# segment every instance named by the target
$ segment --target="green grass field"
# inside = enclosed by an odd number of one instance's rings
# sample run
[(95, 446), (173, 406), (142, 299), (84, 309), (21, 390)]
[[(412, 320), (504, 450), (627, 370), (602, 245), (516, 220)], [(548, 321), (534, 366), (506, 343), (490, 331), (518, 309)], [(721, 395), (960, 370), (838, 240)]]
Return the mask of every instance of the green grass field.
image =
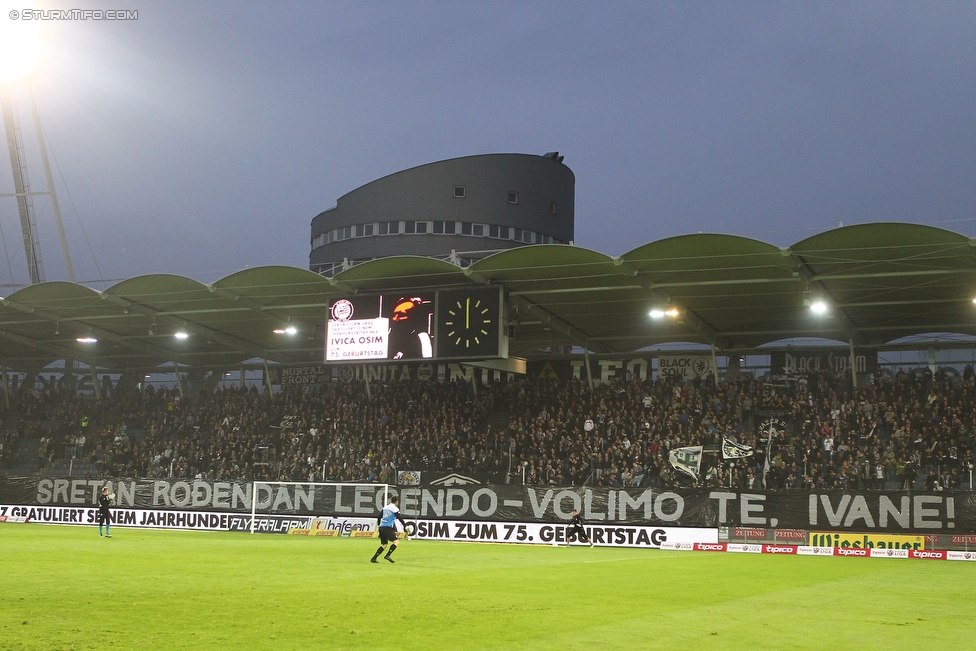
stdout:
[(0, 524), (0, 649), (424, 649), (871, 649), (972, 648), (976, 565), (963, 562), (808, 557), (406, 541), (395, 554), (396, 565), (368, 563), (376, 541), (223, 533), (161, 531), (115, 528), (113, 539), (99, 539), (96, 527)]

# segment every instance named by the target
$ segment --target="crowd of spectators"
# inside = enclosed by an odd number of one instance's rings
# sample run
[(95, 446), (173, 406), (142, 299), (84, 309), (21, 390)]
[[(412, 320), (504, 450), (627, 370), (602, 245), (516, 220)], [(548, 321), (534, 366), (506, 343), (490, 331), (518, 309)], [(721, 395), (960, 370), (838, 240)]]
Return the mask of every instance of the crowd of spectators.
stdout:
[[(99, 400), (57, 393), (22, 392), (10, 412), (18, 414), (16, 430), (2, 438), (1, 462), (8, 461), (11, 440), (39, 437), (38, 465), (41, 470), (60, 457), (88, 460), (99, 473), (113, 476), (395, 482), (398, 470), (476, 472), (498, 483), (623, 486), (688, 486), (696, 482), (668, 464), (671, 449), (701, 445), (706, 449), (698, 485), (778, 489), (896, 489), (954, 490), (969, 484), (976, 440), (976, 379), (970, 366), (962, 375), (901, 371), (893, 375), (879, 374), (870, 386), (853, 389), (848, 376), (820, 373), (783, 379), (753, 379), (747, 375), (716, 385), (712, 379), (683, 382), (673, 379), (616, 381), (590, 388), (584, 383), (537, 378), (477, 387), (461, 382), (328, 383), (319, 387), (288, 387), (272, 395), (254, 389), (225, 389), (185, 400), (173, 389), (141, 391)], [(725, 439), (755, 450), (749, 458), (723, 461), (717, 452)], [(758, 425), (773, 415), (788, 425), (769, 442)]]
[(0, 422), (0, 468), (7, 466), (12, 462), (14, 453), (18, 445), (17, 436), (17, 431), (5, 427)]

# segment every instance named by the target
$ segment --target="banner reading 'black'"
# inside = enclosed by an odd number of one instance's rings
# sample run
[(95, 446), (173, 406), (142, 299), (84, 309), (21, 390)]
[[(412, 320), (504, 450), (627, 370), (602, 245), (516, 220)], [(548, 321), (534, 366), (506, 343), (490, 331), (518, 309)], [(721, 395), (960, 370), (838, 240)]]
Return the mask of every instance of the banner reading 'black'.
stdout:
[[(811, 348), (809, 349), (796, 349), (789, 351), (772, 352), (770, 356), (771, 362), (771, 372), (775, 375), (794, 375), (820, 371), (839, 373), (850, 373), (851, 358), (849, 351), (833, 349), (826, 350), (822, 349)], [(877, 352), (856, 348), (854, 352), (854, 361), (857, 373), (877, 373)]]

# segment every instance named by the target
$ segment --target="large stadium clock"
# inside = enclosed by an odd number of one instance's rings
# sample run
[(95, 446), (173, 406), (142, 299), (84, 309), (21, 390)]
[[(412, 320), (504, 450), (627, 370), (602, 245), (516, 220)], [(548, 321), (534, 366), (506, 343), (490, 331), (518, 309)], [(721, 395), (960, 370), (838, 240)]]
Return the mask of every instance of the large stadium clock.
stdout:
[(438, 357), (447, 358), (478, 358), (497, 357), (499, 353), (500, 288), (473, 288), (465, 290), (440, 291), (438, 298)]

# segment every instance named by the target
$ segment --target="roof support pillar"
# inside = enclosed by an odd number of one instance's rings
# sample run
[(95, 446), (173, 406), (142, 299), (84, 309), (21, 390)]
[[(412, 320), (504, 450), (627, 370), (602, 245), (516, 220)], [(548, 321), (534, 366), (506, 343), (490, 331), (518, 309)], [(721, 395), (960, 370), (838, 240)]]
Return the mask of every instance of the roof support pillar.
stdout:
[(717, 363), (716, 348), (714, 344), (711, 344), (711, 355), (712, 359), (713, 369), (715, 383), (716, 389), (720, 382), (718, 367)]
[(851, 370), (852, 386), (856, 391), (857, 388), (857, 378), (856, 357), (853, 337), (849, 341), (849, 362)]
[(180, 374), (178, 363), (174, 360), (173, 364), (176, 377), (177, 386), (179, 391), (180, 396), (185, 399), (185, 395), (184, 390), (181, 379)]
[(367, 396), (368, 401), (372, 401), (371, 389), (369, 380), (368, 367), (364, 363), (363, 367), (363, 374)]
[(74, 374), (74, 361), (73, 357), (65, 357), (63, 360), (63, 366), (62, 385), (71, 389), (73, 395), (77, 395), (77, 383)]
[(93, 355), (89, 360), (89, 365), (90, 373), (93, 384), (93, 388), (96, 400), (102, 400), (101, 388), (98, 381), (97, 369)]
[(263, 358), (264, 376), (266, 391), (271, 398), (274, 395), (269, 366), (266, 358)]
[(594, 384), (591, 370), (590, 363), (589, 351), (588, 346), (584, 346), (584, 361), (585, 365), (588, 384), (590, 391), (592, 392), (594, 388)]
[(7, 369), (6, 364), (2, 364), (2, 388), (4, 397), (4, 401), (5, 407), (9, 408), (10, 404), (10, 397), (9, 384), (8, 373)]
[(33, 371), (33, 370), (25, 373), (24, 377), (21, 384), (21, 388), (27, 387), (29, 390), (33, 391), (36, 385), (39, 371)]

